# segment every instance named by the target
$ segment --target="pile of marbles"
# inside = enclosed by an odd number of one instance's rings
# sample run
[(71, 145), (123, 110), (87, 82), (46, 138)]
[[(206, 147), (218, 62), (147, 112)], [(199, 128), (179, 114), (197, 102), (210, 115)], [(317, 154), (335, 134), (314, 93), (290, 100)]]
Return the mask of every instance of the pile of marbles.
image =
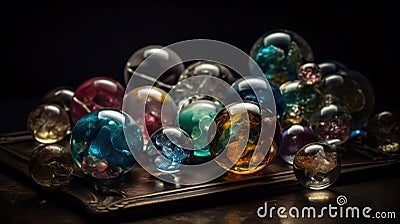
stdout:
[[(29, 166), (32, 178), (41, 186), (57, 186), (65, 182), (72, 173), (74, 164), (87, 176), (98, 179), (111, 179), (119, 177), (130, 171), (144, 155), (149, 166), (157, 172), (178, 175), (183, 166), (200, 165), (215, 161), (225, 171), (241, 175), (260, 172), (278, 157), (294, 168), (294, 173), (299, 182), (310, 189), (323, 189), (333, 184), (340, 175), (340, 156), (335, 147), (344, 143), (353, 137), (366, 132), (367, 126), (371, 131), (371, 145), (384, 151), (397, 152), (399, 147), (398, 122), (387, 122), (392, 114), (381, 114), (373, 118), (374, 127), (383, 127), (392, 134), (391, 138), (379, 136), (383, 132), (367, 125), (374, 109), (374, 93), (371, 85), (366, 77), (337, 61), (327, 61), (317, 62), (309, 45), (302, 37), (293, 31), (281, 29), (267, 32), (256, 41), (250, 51), (249, 56), (256, 63), (249, 63), (250, 70), (262, 69), (263, 76), (241, 76), (227, 66), (213, 61), (203, 60), (188, 62), (182, 61), (178, 53), (162, 45), (149, 45), (135, 51), (127, 61), (124, 71), (124, 84), (104, 76), (90, 78), (76, 88), (58, 87), (52, 90), (43, 98), (43, 102), (31, 111), (28, 118), (28, 129), (39, 144), (32, 155)], [(242, 100), (225, 104), (218, 97), (231, 94), (222, 87), (211, 89), (211, 83), (216, 79), (223, 80)], [(155, 66), (164, 71), (158, 78), (137, 71), (139, 67), (150, 69)], [(131, 77), (152, 81), (154, 85), (141, 84), (130, 85)], [(261, 133), (261, 125), (274, 129), (271, 138)], [(213, 96), (202, 94), (200, 82), (213, 92)], [(70, 144), (66, 148), (58, 143), (66, 139)], [(186, 80), (195, 80), (189, 85), (178, 85)], [(263, 107), (272, 101), (274, 108)], [(187, 88), (195, 89), (189, 94)], [(249, 137), (243, 141), (242, 134)]]

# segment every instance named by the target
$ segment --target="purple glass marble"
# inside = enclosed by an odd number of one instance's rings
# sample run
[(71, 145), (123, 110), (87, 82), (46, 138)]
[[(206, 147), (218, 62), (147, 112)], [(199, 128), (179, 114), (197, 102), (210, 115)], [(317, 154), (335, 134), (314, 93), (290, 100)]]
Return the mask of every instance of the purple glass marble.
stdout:
[(282, 141), (281, 146), (279, 152), (280, 157), (286, 162), (290, 164), (293, 164), (294, 158), (298, 150), (302, 148), (304, 145), (318, 141), (317, 136), (309, 127), (301, 125), (292, 125), (292, 126), (285, 130), (282, 134)]

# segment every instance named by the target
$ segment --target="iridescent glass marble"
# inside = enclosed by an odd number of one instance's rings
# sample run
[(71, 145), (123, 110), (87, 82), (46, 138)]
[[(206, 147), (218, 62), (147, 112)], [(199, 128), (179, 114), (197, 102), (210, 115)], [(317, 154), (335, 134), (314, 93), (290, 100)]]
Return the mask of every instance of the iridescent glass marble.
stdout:
[(374, 147), (384, 152), (388, 153), (399, 152), (400, 140), (400, 118), (399, 113), (393, 110), (383, 110), (373, 115), (367, 125), (367, 140), (370, 146)]
[(310, 119), (310, 125), (312, 129), (317, 135), (320, 140), (341, 140), (339, 141), (344, 142), (349, 138), (353, 128), (353, 120), (351, 115), (344, 108), (334, 104), (330, 104), (325, 106), (318, 111), (313, 114)]
[(285, 107), (281, 123), (284, 130), (295, 124), (308, 125), (310, 117), (314, 112), (319, 110), (323, 105), (322, 96), (318, 88), (311, 85), (304, 85), (299, 79), (294, 81), (289, 81), (281, 85), (280, 88), (283, 97), (285, 101)]
[(185, 131), (189, 134), (193, 141), (194, 147), (194, 154), (192, 162), (197, 164), (206, 162), (212, 159), (211, 154), (209, 150), (209, 145), (208, 136), (210, 125), (212, 125), (213, 119), (216, 115), (223, 107), (221, 103), (211, 97), (208, 98), (204, 97), (202, 98), (192, 97), (179, 111), (178, 119), (177, 119), (179, 127)]
[(292, 126), (285, 130), (282, 134), (282, 143), (279, 150), (279, 154), (281, 159), (290, 164), (293, 164), (293, 161), (295, 156), (299, 149), (301, 149), (304, 145), (318, 141), (318, 139), (316, 135), (313, 130), (306, 126), (298, 125), (292, 125)]
[[(169, 48), (159, 45), (149, 45), (141, 48), (137, 50), (131, 55), (126, 64), (124, 72), (124, 81), (126, 86), (133, 74), (135, 74), (135, 70), (140, 66), (142, 71), (148, 71), (149, 74), (144, 74), (148, 78), (152, 78), (161, 82), (162, 83), (155, 83), (155, 86), (162, 88), (166, 90), (162, 84), (175, 85), (178, 81), (179, 75), (184, 71), (184, 65), (179, 55), (174, 51)], [(155, 66), (158, 71), (164, 71), (159, 74), (152, 73), (151, 71), (155, 71)]]
[(141, 131), (135, 121), (128, 115), (119, 110), (113, 109), (97, 109), (83, 116), (76, 124), (72, 132), (71, 141), (71, 148), (74, 161), (84, 173), (92, 177), (100, 179), (106, 179), (115, 178), (124, 174), (132, 169), (136, 162), (135, 158), (140, 158), (140, 155), (143, 150), (143, 141)]
[[(280, 146), (281, 138), (280, 129), (276, 117), (269, 112), (262, 108), (257, 104), (250, 102), (236, 102), (228, 105), (215, 116), (214, 120), (216, 129), (210, 137), (211, 140), (209, 149), (218, 165), (231, 172), (238, 174), (250, 174), (260, 171), (269, 165), (277, 155)], [(268, 116), (263, 117), (261, 113), (267, 113)], [(275, 130), (275, 135), (270, 131)]]
[(175, 173), (180, 171), (181, 164), (189, 164), (193, 156), (193, 143), (191, 139), (187, 133), (180, 128), (174, 127), (168, 126), (170, 127), (164, 127), (158, 130), (152, 134), (150, 139), (146, 148), (146, 152), (148, 156), (149, 162), (159, 171), (165, 173)]
[(211, 61), (199, 61), (189, 65), (180, 75), (179, 77), (179, 81), (195, 76), (203, 75), (216, 77), (230, 84), (232, 84), (236, 79), (235, 77), (229, 69), (225, 66), (219, 63)]
[(177, 107), (174, 101), (168, 93), (161, 89), (157, 87), (151, 86), (142, 86), (134, 89), (127, 93), (124, 98), (123, 111), (130, 115), (137, 123), (141, 129), (143, 136), (145, 144), (146, 144), (149, 138), (155, 131), (164, 126), (170, 126), (174, 124), (176, 119), (177, 113)]
[(292, 31), (283, 29), (276, 30), (272, 30), (259, 37), (253, 45), (250, 52), (250, 56), (259, 66), (264, 73), (267, 79), (268, 79), (278, 86), (287, 81), (295, 80), (297, 79), (298, 71), (301, 65), (307, 62), (312, 62), (314, 58), (312, 50), (310, 46), (303, 37)]
[(121, 109), (124, 95), (125, 89), (119, 82), (111, 78), (107, 77), (94, 77), (83, 82), (76, 90), (74, 94), (73, 99), (70, 106), (71, 114), (72, 121), (75, 123), (84, 115), (94, 110), (106, 108)]
[(73, 162), (71, 154), (68, 149), (63, 146), (55, 144), (51, 144), (47, 145), (41, 145), (35, 148), (29, 159), (28, 164), (28, 170), (33, 180), (38, 184), (45, 187), (56, 187), (69, 182), (71, 174), (73, 173)]
[(27, 121), (27, 128), (36, 141), (47, 144), (54, 143), (61, 141), (67, 134), (70, 129), (70, 119), (68, 114), (63, 108), (56, 104), (50, 103), (45, 104), (41, 104), (36, 107), (29, 113)]
[(314, 142), (306, 145), (299, 150), (296, 154), (293, 165), (293, 170), (298, 182), (307, 188), (314, 190), (319, 190), (327, 188), (333, 184), (339, 178), (341, 170), (341, 165), (340, 158), (337, 153), (331, 145), (325, 143), (319, 142)]

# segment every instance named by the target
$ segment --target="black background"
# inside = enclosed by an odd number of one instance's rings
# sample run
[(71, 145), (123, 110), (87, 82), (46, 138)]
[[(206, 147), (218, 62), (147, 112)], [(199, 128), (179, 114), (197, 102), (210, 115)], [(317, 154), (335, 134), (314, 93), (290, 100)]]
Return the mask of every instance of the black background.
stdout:
[(393, 20), (389, 5), (374, 1), (337, 1), (316, 3), (304, 1), (240, 1), (236, 2), (198, 1), (156, 1), (139, 2), (131, 1), (90, 1), (78, 3), (70, 1), (46, 2), (25, 2), (17, 1), (3, 7), (2, 30), (6, 37), (5, 57), (0, 92), (4, 117), (10, 117), (3, 123), (0, 131), (23, 129), (27, 113), (48, 91), (57, 86), (69, 86), (75, 88), (87, 79), (96, 76), (109, 76), (123, 83), (123, 69), (128, 58), (136, 50), (144, 46), (152, 44), (168, 45), (183, 40), (202, 38), (219, 40), (235, 46), (247, 53), (255, 41), (263, 34), (273, 29), (284, 28), (294, 31), (304, 38), (312, 48), (316, 61), (329, 60), (336, 60), (365, 75), (374, 87), (376, 98), (376, 109), (387, 108), (399, 109), (397, 77), (392, 54), (396, 42), (391, 25)]

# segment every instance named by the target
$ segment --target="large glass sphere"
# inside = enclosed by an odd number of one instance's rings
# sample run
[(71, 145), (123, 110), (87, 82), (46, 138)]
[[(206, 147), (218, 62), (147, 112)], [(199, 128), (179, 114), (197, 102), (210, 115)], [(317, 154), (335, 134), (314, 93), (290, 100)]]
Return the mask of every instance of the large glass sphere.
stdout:
[[(215, 133), (210, 137), (211, 141), (209, 147), (210, 151), (218, 165), (231, 172), (239, 174), (248, 174), (257, 172), (263, 169), (271, 163), (278, 153), (281, 141), (281, 135), (280, 130), (274, 133), (273, 130), (280, 129), (276, 117), (271, 113), (262, 108), (257, 104), (250, 102), (236, 102), (228, 105), (216, 115), (214, 119), (215, 125)], [(265, 118), (262, 120), (262, 113), (264, 113)]]
[(305, 39), (298, 34), (290, 30), (282, 29), (275, 30), (272, 30), (259, 37), (253, 45), (250, 51), (250, 56), (258, 65), (265, 74), (266, 78), (268, 79), (278, 86), (285, 82), (298, 79), (298, 71), (301, 65), (307, 62), (312, 62), (314, 58), (312, 50), (310, 46)]
[(92, 177), (100, 179), (106, 179), (115, 178), (130, 171), (136, 163), (135, 157), (139, 158), (140, 154), (143, 150), (143, 142), (141, 130), (134, 120), (128, 115), (119, 110), (113, 109), (99, 109), (91, 112), (83, 116), (76, 124), (73, 129), (71, 139), (71, 148), (74, 161), (82, 171)]

